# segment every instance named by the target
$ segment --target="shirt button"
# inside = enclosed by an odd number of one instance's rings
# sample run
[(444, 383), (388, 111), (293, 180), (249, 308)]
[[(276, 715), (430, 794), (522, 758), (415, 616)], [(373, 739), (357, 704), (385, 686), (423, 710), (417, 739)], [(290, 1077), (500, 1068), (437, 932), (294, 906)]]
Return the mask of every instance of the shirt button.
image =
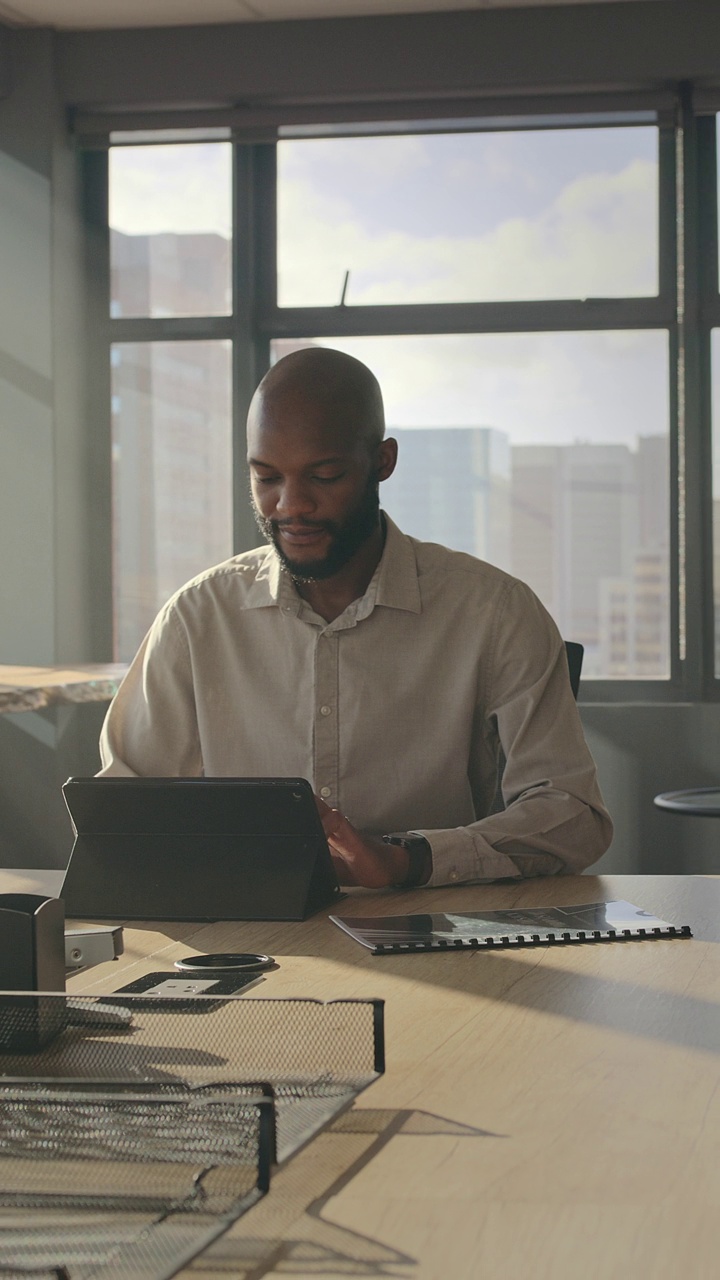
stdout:
[(453, 868), (449, 874), (449, 881), (457, 881), (458, 877), (458, 873), (457, 870)]
[(327, 786), (323, 786), (320, 790), (321, 797), (326, 798), (331, 795), (331, 788)]
[(320, 708), (320, 712), (322, 716), (327, 716), (331, 714), (332, 708), (327, 705), (322, 705)]

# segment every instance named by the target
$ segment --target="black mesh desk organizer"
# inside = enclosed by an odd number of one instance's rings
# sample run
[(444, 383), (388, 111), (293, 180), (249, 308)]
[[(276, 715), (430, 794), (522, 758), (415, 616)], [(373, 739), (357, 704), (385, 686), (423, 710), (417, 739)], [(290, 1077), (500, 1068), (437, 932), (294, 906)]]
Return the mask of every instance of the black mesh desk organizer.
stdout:
[[(184, 1000), (182, 1013), (143, 995), (123, 997), (133, 1021), (122, 1027), (76, 1025), (68, 1021), (65, 995), (0, 994), (0, 1277), (73, 1280), (163, 1280), (174, 1275), (269, 1191), (273, 1165), (284, 1162), (343, 1110), (384, 1070), (382, 1001), (367, 1000), (319, 1001), (196, 996)], [(30, 1046), (37, 1029), (37, 1000), (52, 1002), (57, 1034), (40, 1050)], [(99, 1011), (95, 997), (73, 997), (73, 1004)]]

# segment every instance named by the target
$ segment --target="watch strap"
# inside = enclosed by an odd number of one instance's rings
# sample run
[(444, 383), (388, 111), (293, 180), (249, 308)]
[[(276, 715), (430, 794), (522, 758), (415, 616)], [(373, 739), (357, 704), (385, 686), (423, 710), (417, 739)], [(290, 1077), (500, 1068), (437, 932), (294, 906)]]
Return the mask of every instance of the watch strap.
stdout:
[(395, 884), (395, 888), (408, 888), (415, 887), (423, 883), (428, 857), (431, 853), (431, 847), (429, 841), (423, 836), (418, 833), (406, 832), (398, 832), (382, 835), (385, 843), (398, 845), (406, 850), (409, 858), (407, 875), (403, 881)]

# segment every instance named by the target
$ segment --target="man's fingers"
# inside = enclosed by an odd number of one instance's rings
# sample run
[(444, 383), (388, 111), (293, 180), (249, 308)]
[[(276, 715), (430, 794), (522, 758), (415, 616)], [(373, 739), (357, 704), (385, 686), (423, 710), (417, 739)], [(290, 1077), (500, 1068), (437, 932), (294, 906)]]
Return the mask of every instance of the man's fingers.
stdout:
[(357, 883), (353, 875), (347, 860), (341, 855), (334, 852), (331, 847), (331, 855), (338, 881), (342, 885), (353, 885)]
[(370, 888), (382, 888), (394, 883), (390, 849), (378, 839), (361, 835), (341, 811), (327, 806), (320, 798), (316, 797), (323, 827), (340, 883), (347, 885), (357, 885)]
[(336, 809), (330, 809), (326, 807), (326, 811), (322, 817), (323, 828), (328, 841), (334, 842), (350, 851), (353, 845), (361, 839), (345, 815)]

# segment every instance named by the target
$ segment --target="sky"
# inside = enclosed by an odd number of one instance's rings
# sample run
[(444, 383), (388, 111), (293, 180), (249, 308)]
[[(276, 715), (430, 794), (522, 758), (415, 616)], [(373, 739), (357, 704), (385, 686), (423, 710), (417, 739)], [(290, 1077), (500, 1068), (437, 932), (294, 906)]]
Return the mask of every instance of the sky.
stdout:
[[(614, 128), (285, 141), (278, 146), (278, 252), (280, 305), (333, 306), (339, 302), (346, 269), (350, 271), (347, 305), (650, 295), (657, 292), (657, 131), (650, 127)], [(638, 436), (668, 432), (667, 336), (659, 332), (559, 334), (450, 335), (321, 341), (355, 353), (375, 370), (383, 388), (391, 426), (494, 426), (517, 443), (569, 443), (576, 440), (633, 445)], [(126, 148), (111, 151), (111, 225), (128, 234), (230, 230), (230, 145), (204, 144), (190, 146)]]
[(657, 175), (656, 130), (641, 128), (459, 134), (282, 142), (278, 149), (278, 227), (279, 300), (281, 305), (336, 305), (346, 270), (351, 272), (347, 304), (504, 300), (656, 293), (657, 286)]

